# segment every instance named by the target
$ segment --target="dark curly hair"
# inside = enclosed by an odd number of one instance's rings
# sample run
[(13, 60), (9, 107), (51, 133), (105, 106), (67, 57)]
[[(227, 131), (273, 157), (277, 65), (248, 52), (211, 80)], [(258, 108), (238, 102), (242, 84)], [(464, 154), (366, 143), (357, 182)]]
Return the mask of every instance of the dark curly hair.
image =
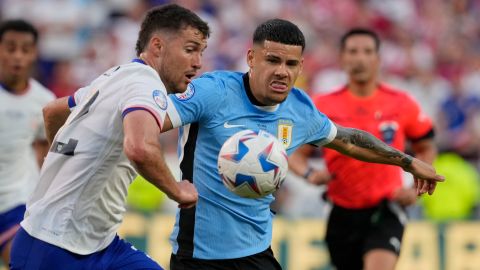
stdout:
[(296, 25), (289, 21), (280, 19), (271, 19), (259, 25), (256, 29), (253, 36), (253, 43), (258, 44), (262, 43), (266, 40), (280, 43), (290, 45), (296, 45), (302, 47), (302, 53), (305, 48), (305, 38), (302, 32)]

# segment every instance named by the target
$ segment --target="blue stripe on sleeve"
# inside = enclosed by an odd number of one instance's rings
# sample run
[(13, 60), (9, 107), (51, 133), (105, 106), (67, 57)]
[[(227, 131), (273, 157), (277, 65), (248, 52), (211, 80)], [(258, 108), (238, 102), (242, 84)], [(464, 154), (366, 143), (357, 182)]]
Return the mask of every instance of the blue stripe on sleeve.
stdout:
[(72, 95), (68, 97), (68, 104), (69, 108), (72, 108), (76, 106), (76, 103), (73, 95)]

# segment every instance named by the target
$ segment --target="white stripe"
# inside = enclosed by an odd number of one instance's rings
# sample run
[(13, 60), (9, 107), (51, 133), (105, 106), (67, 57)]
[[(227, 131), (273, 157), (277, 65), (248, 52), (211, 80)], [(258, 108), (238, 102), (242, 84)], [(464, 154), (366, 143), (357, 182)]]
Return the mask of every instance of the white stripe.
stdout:
[[(190, 125), (183, 126), (183, 133), (180, 139), (180, 143), (179, 145), (180, 149), (179, 158), (179, 165), (183, 161), (185, 149), (185, 146), (187, 142), (191, 125), (189, 124)], [(184, 176), (180, 175), (180, 178), (178, 179), (182, 180)], [(179, 173), (182, 174), (181, 172)], [(192, 180), (194, 179), (189, 179)]]
[(406, 225), (407, 221), (408, 223), (408, 218), (405, 211), (402, 208), (398, 203), (394, 202), (389, 202), (388, 205), (389, 209), (396, 215), (402, 225)]
[(170, 96), (168, 96), (167, 99), (168, 104), (167, 109), (167, 113), (174, 128), (180, 127), (182, 124), (182, 122), (179, 114), (177, 110), (172, 101)]
[(329, 133), (325, 139), (315, 142), (315, 145), (320, 146), (321, 146), (325, 145), (329, 143), (334, 140), (337, 134), (337, 129), (334, 123), (330, 120), (328, 120), (330, 124), (330, 129)]

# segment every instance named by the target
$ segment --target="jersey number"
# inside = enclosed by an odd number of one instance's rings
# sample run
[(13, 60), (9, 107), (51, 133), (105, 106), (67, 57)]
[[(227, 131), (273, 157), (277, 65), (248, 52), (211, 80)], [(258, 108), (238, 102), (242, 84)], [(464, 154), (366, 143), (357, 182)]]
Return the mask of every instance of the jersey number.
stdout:
[[(74, 155), (74, 151), (78, 143), (78, 140), (70, 138), (67, 143), (60, 142), (58, 141), (54, 141), (50, 149), (51, 152), (57, 153), (69, 156), (73, 156)], [(88, 113), (91, 106), (99, 95), (99, 91), (97, 90), (90, 98), (88, 101), (72, 120), (68, 123), (66, 124), (70, 124), (73, 122), (77, 120), (84, 115)]]

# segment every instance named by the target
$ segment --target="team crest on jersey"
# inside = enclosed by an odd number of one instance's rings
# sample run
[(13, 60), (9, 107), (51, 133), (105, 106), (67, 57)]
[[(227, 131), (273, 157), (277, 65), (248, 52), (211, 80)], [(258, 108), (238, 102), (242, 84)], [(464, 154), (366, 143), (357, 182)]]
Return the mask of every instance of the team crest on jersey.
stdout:
[(282, 143), (285, 148), (285, 149), (289, 147), (291, 143), (292, 139), (293, 122), (289, 120), (279, 120), (278, 127), (277, 136), (278, 138)]
[(395, 121), (384, 121), (379, 124), (379, 130), (383, 141), (388, 144), (392, 144), (395, 138), (396, 133), (398, 129), (398, 123)]
[(155, 102), (159, 107), (160, 109), (165, 110), (167, 109), (168, 104), (166, 95), (160, 90), (154, 90), (152, 93), (153, 98)]
[(195, 91), (194, 86), (191, 84), (190, 83), (187, 87), (186, 91), (182, 93), (179, 93), (175, 94), (175, 95), (178, 100), (185, 101), (189, 99), (194, 96)]

